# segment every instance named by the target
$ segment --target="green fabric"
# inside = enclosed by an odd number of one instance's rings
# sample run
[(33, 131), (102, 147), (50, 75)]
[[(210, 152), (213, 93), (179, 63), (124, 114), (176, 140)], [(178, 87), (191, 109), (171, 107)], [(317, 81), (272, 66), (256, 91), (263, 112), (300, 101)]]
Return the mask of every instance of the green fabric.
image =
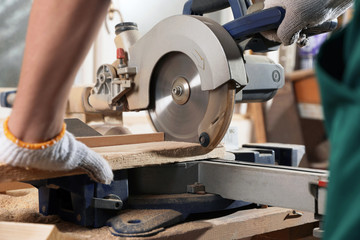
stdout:
[(332, 36), (332, 38), (324, 44), (319, 55), (317, 70), (321, 93), (325, 119), (325, 125), (331, 145), (330, 172), (325, 221), (325, 234), (324, 239), (360, 239), (360, 1), (356, 1), (354, 19), (346, 28)]

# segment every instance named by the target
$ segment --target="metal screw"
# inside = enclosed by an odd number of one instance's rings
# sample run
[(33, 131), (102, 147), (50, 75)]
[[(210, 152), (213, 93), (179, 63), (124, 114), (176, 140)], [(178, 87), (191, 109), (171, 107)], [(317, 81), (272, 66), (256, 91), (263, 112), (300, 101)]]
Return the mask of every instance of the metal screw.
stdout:
[(173, 94), (179, 96), (181, 96), (183, 92), (183, 89), (179, 86), (177, 86), (173, 88), (172, 91)]
[(303, 213), (299, 212), (295, 210), (294, 211), (293, 209), (292, 214), (299, 216), (303, 216)]
[(205, 185), (201, 184), (202, 183), (195, 182), (194, 184), (188, 185), (187, 186), (187, 193), (200, 194), (206, 194), (205, 189)]
[(99, 80), (100, 84), (103, 84), (105, 82), (106, 78), (105, 74), (101, 73), (99, 76)]
[(281, 78), (281, 75), (279, 71), (278, 70), (274, 70), (272, 73), (272, 78), (274, 82), (279, 82)]
[(285, 216), (285, 219), (291, 219), (298, 218), (304, 215), (300, 212), (295, 211), (297, 210), (293, 210), (293, 211)]
[(210, 136), (205, 132), (204, 132), (200, 134), (199, 141), (200, 143), (203, 147), (207, 147), (209, 145), (210, 141)]

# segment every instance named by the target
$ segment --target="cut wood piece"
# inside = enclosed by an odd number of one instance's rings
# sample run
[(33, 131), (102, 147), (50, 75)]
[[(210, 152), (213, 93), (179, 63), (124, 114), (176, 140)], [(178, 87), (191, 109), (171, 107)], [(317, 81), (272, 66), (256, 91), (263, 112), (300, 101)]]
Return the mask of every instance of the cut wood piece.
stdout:
[(0, 239), (3, 240), (25, 239), (28, 240), (45, 240), (68, 239), (74, 239), (69, 237), (64, 238), (65, 236), (64, 234), (60, 233), (55, 225), (45, 224), (20, 223), (15, 222), (0, 222)]
[(225, 154), (225, 147), (220, 146), (208, 153), (206, 153), (206, 149), (199, 144), (182, 142), (178, 142), (164, 141), (165, 142), (148, 143), (128, 145), (113, 146), (94, 148), (92, 149), (101, 154), (106, 159), (107, 159), (113, 169), (119, 169), (139, 167), (169, 163), (183, 162), (213, 158), (223, 158)]
[[(106, 159), (114, 170), (126, 169), (138, 167), (190, 161), (214, 158), (223, 158), (225, 154), (225, 147), (218, 147), (206, 154), (206, 149), (201, 146), (201, 145), (193, 143), (177, 142), (163, 141), (165, 142), (156, 142), (136, 144), (92, 148)], [(0, 182), (26, 181), (43, 179), (80, 174), (86, 173), (82, 169), (77, 169), (70, 171), (48, 171), (10, 166), (10, 165), (0, 163)]]
[(31, 185), (26, 183), (18, 182), (8, 182), (4, 183), (0, 183), (0, 193), (7, 192), (5, 191), (12, 190), (22, 189), (31, 188), (35, 188)]
[(6, 164), (0, 163), (0, 183), (6, 182), (23, 181), (27, 181), (45, 179), (53, 178), (57, 177), (74, 175), (85, 174), (85, 172), (84, 171), (80, 169), (76, 169), (71, 171), (48, 171), (28, 168), (16, 167), (11, 166)]
[(77, 137), (76, 139), (80, 141), (89, 147), (93, 148), (97, 147), (112, 146), (116, 145), (135, 144), (141, 143), (156, 142), (164, 141), (164, 133), (160, 132), (160, 133), (138, 134), (128, 134), (124, 135), (108, 136), (103, 136), (81, 137)]

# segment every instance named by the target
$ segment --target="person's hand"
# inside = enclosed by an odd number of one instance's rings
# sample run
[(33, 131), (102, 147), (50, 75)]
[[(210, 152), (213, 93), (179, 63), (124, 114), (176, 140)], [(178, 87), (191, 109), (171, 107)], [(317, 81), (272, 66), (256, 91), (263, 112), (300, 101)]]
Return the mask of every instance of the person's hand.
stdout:
[(76, 140), (72, 134), (63, 129), (64, 133), (58, 141), (54, 140), (50, 141), (49, 146), (39, 145), (44, 146), (36, 149), (36, 144), (32, 144), (24, 145), (20, 144), (6, 134), (7, 128), (5, 126), (0, 128), (0, 161), (8, 164), (14, 166), (35, 168), (39, 169), (52, 171), (67, 170), (78, 168), (83, 168), (92, 179), (98, 182), (106, 184), (110, 184), (113, 178), (113, 173), (111, 168), (106, 160), (82, 143)]
[(264, 5), (264, 9), (278, 6), (284, 8), (286, 12), (285, 16), (277, 31), (269, 31), (262, 33), (268, 39), (276, 42), (280, 42), (285, 45), (289, 45), (295, 42), (301, 41), (307, 36), (301, 36), (300, 33), (304, 29), (315, 26), (336, 18), (342, 14), (348, 8), (352, 5), (352, 0), (277, 0), (265, 0)]

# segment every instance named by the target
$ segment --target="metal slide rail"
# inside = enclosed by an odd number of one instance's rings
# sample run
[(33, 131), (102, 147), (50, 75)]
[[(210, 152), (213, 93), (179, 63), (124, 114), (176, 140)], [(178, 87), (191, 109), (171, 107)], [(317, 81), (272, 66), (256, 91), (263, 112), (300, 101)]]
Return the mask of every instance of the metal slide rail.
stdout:
[(287, 208), (304, 211), (313, 212), (317, 215), (323, 215), (325, 207), (326, 189), (321, 183), (327, 182), (328, 176), (328, 171), (312, 169), (263, 165), (260, 164), (218, 161), (214, 161), (203, 161), (199, 163), (199, 174), (198, 179), (200, 183), (204, 184), (206, 188), (206, 192), (219, 194), (224, 198), (239, 200), (261, 204)]

